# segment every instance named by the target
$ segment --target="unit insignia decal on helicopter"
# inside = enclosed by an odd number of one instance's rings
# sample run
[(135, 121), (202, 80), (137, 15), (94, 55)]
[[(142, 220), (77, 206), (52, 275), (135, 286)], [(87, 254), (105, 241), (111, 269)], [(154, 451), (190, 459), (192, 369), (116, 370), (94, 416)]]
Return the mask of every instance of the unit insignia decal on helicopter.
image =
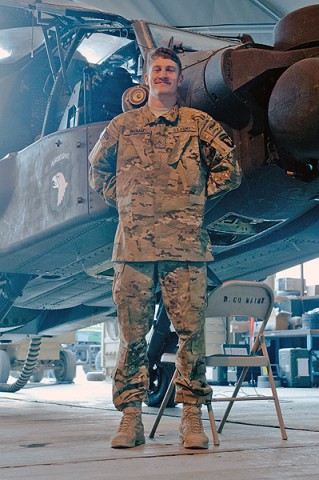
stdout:
[(68, 182), (67, 182), (63, 173), (62, 172), (58, 172), (53, 176), (52, 181), (52, 185), (53, 189), (57, 189), (57, 206), (61, 205), (65, 196), (65, 193), (68, 186)]

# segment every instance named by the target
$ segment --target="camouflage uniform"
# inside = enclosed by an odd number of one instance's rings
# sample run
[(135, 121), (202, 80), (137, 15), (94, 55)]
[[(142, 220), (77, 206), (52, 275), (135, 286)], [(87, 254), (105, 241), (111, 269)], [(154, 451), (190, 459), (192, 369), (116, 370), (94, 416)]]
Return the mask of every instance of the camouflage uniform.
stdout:
[(176, 401), (199, 404), (212, 394), (205, 379), (203, 326), (206, 303), (206, 271), (205, 262), (212, 259), (208, 235), (202, 224), (206, 198), (219, 195), (237, 187), (240, 183), (241, 173), (233, 152), (233, 145), (221, 126), (205, 113), (194, 109), (176, 106), (157, 119), (147, 106), (124, 113), (113, 119), (102, 133), (90, 156), (90, 185), (118, 210), (119, 218), (112, 259), (115, 263), (114, 300), (118, 307), (118, 317), (121, 330), (121, 343), (114, 378), (114, 404), (121, 411), (126, 404), (146, 399), (147, 383), (147, 364), (145, 334), (148, 332), (154, 313), (156, 283), (160, 282), (165, 306), (179, 337), (177, 393)]

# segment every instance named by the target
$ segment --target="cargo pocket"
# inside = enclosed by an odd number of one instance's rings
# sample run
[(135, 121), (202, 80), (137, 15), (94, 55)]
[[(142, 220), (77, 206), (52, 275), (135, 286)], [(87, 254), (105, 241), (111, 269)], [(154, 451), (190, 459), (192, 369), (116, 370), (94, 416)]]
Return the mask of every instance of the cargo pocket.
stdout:
[(112, 288), (112, 296), (113, 302), (117, 305), (120, 303), (121, 299), (119, 295), (120, 285), (122, 275), (124, 270), (125, 264), (123, 263), (114, 263), (114, 278)]
[(207, 285), (206, 268), (205, 264), (201, 263), (190, 263), (188, 269), (189, 267), (189, 274), (190, 296), (191, 300), (192, 310), (204, 310), (207, 305)]
[(117, 199), (117, 208), (120, 213), (124, 213), (127, 212), (128, 206), (131, 205), (132, 201), (131, 195), (126, 195), (124, 196), (118, 196)]

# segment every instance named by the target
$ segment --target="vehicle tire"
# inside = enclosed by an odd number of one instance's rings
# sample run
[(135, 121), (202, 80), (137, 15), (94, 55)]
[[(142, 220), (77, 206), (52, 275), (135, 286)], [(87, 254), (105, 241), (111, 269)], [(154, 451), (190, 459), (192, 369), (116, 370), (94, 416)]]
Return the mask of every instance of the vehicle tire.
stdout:
[(44, 376), (44, 370), (38, 370), (37, 372), (36, 370), (30, 378), (30, 382), (39, 383), (40, 383)]
[(95, 368), (97, 372), (101, 372), (102, 370), (102, 356), (101, 351), (100, 349), (95, 358)]
[(5, 350), (0, 350), (0, 383), (7, 383), (8, 379), (10, 375), (10, 358), (8, 354)]
[(104, 381), (106, 379), (105, 375), (101, 372), (88, 372), (86, 376), (87, 380), (90, 381)]
[[(150, 377), (150, 385), (148, 390), (148, 394), (147, 401), (145, 402), (148, 406), (159, 407), (164, 397), (173, 375), (175, 371), (175, 365), (166, 363), (155, 364), (149, 373)], [(167, 408), (175, 407), (176, 403), (174, 399), (175, 397), (175, 387), (167, 404)]]
[(57, 364), (57, 368), (55, 368), (54, 373), (56, 379), (58, 383), (72, 383), (75, 377), (76, 373), (76, 362), (74, 354), (70, 351), (65, 350), (61, 350), (60, 355), (60, 360)]

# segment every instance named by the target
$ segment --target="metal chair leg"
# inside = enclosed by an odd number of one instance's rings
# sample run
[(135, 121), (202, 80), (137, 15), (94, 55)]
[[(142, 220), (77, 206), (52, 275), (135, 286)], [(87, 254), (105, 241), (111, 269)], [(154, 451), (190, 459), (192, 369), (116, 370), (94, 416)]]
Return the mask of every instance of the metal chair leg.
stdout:
[(158, 425), (162, 417), (164, 411), (167, 405), (168, 401), (171, 396), (174, 389), (175, 379), (177, 375), (177, 370), (175, 370), (174, 374), (164, 397), (158, 413), (152, 429), (149, 435), (149, 438), (154, 438), (155, 433)]
[[(248, 367), (244, 367), (241, 373), (240, 377), (234, 390), (232, 394), (232, 398), (237, 397), (237, 395), (242, 385), (244, 379), (246, 375), (249, 368)], [(223, 429), (225, 423), (234, 404), (234, 400), (230, 400), (227, 407), (218, 429), (218, 433), (221, 433)]]
[(206, 403), (210, 423), (212, 432), (213, 440), (214, 445), (216, 446), (220, 445), (219, 439), (216, 427), (214, 415), (211, 402), (210, 401)]
[[(266, 366), (270, 385), (275, 405), (278, 420), (280, 427), (282, 438), (283, 440), (287, 440), (287, 435), (284, 424), (280, 405), (276, 387), (275, 385), (274, 378), (270, 363)], [(266, 345), (263, 342), (261, 346), (262, 348), (263, 354), (268, 357), (268, 353)]]

